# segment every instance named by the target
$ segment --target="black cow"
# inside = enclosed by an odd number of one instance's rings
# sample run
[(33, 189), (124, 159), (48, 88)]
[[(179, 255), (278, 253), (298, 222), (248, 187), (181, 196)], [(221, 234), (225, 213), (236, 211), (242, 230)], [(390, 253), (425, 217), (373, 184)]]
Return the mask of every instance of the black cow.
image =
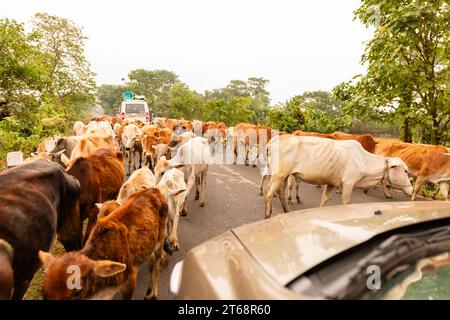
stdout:
[[(32, 278), (40, 265), (38, 254), (39, 250), (48, 251), (57, 235), (67, 251), (80, 249), (82, 232), (80, 221), (79, 207), (80, 185), (77, 179), (70, 175), (65, 173), (62, 167), (55, 163), (47, 160), (38, 160), (4, 171), (0, 176), (0, 239), (2, 239), (3, 247), (11, 247), (11, 256), (13, 251), (12, 267), (14, 274), (14, 290), (13, 299), (21, 299), (26, 291)], [(3, 263), (0, 268), (5, 271), (8, 267)]]

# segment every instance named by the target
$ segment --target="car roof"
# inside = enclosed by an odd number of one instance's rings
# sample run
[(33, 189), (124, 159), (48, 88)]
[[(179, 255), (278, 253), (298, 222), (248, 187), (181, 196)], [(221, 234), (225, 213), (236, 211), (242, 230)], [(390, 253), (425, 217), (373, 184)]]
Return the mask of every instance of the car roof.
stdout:
[(335, 206), (296, 211), (285, 214), (280, 214), (272, 218), (232, 229), (235, 235), (246, 248), (250, 255), (277, 281), (284, 286), (297, 277), (318, 264), (340, 253), (366, 241), (381, 233), (405, 226), (443, 218), (450, 217), (450, 203), (441, 201), (423, 201), (418, 202), (400, 202), (370, 203)]

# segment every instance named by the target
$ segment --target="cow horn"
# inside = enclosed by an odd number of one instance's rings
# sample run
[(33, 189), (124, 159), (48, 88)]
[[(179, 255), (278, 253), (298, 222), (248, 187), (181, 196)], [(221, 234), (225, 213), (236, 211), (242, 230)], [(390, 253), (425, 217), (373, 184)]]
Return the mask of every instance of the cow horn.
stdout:
[(14, 253), (13, 247), (5, 240), (1, 239), (0, 240), (0, 248), (4, 248), (4, 250), (8, 253), (12, 260)]

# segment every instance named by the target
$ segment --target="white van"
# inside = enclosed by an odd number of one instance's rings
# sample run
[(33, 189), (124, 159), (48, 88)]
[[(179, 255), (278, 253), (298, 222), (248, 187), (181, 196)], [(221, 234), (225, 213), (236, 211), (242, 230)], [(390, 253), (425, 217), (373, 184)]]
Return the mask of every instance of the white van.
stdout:
[(126, 120), (133, 121), (138, 120), (144, 123), (150, 123), (152, 119), (152, 115), (150, 112), (147, 102), (143, 99), (136, 99), (132, 100), (124, 100), (121, 104), (119, 112), (119, 115), (122, 120)]

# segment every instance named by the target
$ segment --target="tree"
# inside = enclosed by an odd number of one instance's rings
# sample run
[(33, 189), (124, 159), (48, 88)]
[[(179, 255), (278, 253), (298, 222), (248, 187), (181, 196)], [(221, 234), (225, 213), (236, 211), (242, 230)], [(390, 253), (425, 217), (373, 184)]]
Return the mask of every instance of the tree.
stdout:
[(42, 53), (46, 56), (46, 61), (48, 65), (46, 70), (49, 81), (46, 90), (48, 94), (57, 98), (55, 100), (56, 108), (71, 108), (65, 104), (67, 98), (72, 95), (77, 95), (79, 98), (84, 97), (86, 101), (94, 102), (94, 91), (96, 86), (94, 78), (95, 74), (91, 71), (89, 63), (84, 54), (84, 45), (86, 38), (83, 34), (82, 29), (70, 20), (56, 16), (49, 15), (45, 13), (37, 13), (32, 20), (33, 28), (32, 35), (37, 48)]
[(237, 80), (232, 80), (225, 88), (215, 89), (211, 91), (206, 91), (205, 96), (207, 100), (215, 99), (229, 101), (238, 97), (247, 97), (251, 98), (251, 104), (249, 107), (253, 112), (253, 116), (250, 122), (257, 123), (262, 123), (266, 121), (270, 103), (269, 92), (266, 90), (269, 80), (263, 78), (251, 77), (247, 81)]
[(368, 43), (361, 62), (367, 64), (367, 74), (361, 77), (359, 82), (355, 85), (353, 107), (359, 107), (359, 113), (378, 113), (394, 122), (399, 122), (402, 126), (402, 136), (405, 141), (412, 141), (412, 127), (425, 128), (424, 140), (435, 145), (449, 138), (448, 133), (450, 126), (450, 88), (448, 80), (450, 76), (450, 23), (450, 6), (447, 0), (424, 1), (420, 0), (395, 0), (391, 1), (375, 0), (363, 0), (360, 8), (355, 11), (355, 18), (359, 19), (367, 26), (375, 26), (374, 37)]
[(254, 117), (254, 112), (251, 108), (252, 100), (250, 97), (236, 97), (228, 101), (221, 99), (207, 100), (205, 108), (207, 114), (205, 120), (210, 121), (219, 121), (224, 123), (229, 126), (233, 126), (241, 122), (251, 122)]
[(0, 121), (4, 118), (12, 115), (16, 112), (20, 112), (26, 104), (25, 102), (30, 102), (34, 105), (38, 94), (45, 84), (47, 80), (44, 72), (42, 72), (44, 61), (43, 55), (30, 43), (33, 38), (25, 33), (23, 24), (19, 23), (14, 20), (2, 19), (0, 21)]
[(269, 112), (269, 125), (281, 130), (289, 132), (296, 130), (303, 130), (315, 132), (327, 133), (347, 130), (353, 121), (350, 116), (344, 114), (342, 107), (342, 103), (329, 92), (323, 91), (315, 91), (313, 92), (306, 92), (301, 95), (297, 95), (288, 101), (276, 107), (271, 108)]
[(111, 85), (105, 84), (98, 87), (97, 92), (97, 97), (100, 103), (104, 109), (106, 114), (113, 115), (117, 112), (120, 105), (122, 101), (122, 93), (128, 90), (125, 86), (119, 85)]
[(177, 83), (171, 89), (168, 93), (168, 103), (167, 116), (174, 118), (182, 118), (190, 120), (197, 119), (203, 119), (204, 110), (203, 109), (203, 100), (201, 96), (195, 92), (190, 90), (185, 84), (181, 83)]
[(129, 81), (126, 86), (138, 95), (144, 95), (149, 102), (151, 108), (156, 111), (165, 113), (169, 106), (169, 92), (176, 84), (180, 83), (177, 75), (171, 71), (163, 70), (153, 70), (137, 69), (131, 71), (128, 75)]

